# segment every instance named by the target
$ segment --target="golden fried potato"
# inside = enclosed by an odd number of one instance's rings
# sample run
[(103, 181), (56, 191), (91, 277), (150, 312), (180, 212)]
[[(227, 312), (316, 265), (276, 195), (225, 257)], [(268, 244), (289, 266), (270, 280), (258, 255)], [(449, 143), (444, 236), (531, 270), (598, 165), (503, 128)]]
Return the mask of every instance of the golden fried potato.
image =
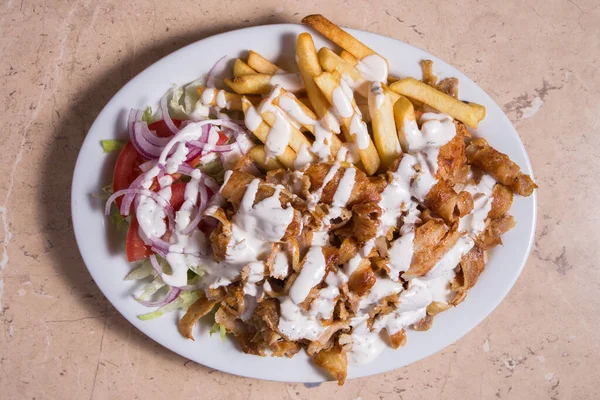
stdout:
[(305, 16), (301, 22), (309, 25), (339, 46), (350, 53), (359, 60), (365, 57), (376, 53), (364, 44), (330, 21), (320, 14)]
[(390, 84), (391, 89), (403, 95), (417, 100), (455, 118), (473, 128), (477, 127), (479, 122), (485, 117), (485, 108), (481, 107), (475, 107), (465, 103), (424, 83), (409, 77)]
[(236, 59), (235, 64), (234, 62), (233, 73), (234, 77), (238, 77), (251, 74), (255, 74), (258, 72), (257, 71), (253, 69), (242, 60), (240, 59)]

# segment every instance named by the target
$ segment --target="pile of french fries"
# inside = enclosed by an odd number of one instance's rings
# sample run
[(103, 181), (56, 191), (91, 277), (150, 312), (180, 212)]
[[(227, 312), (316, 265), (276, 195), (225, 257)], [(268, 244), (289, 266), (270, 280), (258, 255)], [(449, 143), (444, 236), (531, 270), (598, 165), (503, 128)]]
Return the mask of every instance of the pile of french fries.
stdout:
[[(358, 149), (360, 159), (355, 165), (369, 175), (383, 172), (403, 151), (407, 151), (403, 128), (406, 121), (415, 121), (415, 109), (422, 110), (428, 107), (450, 116), (475, 129), (485, 116), (485, 108), (479, 104), (463, 102), (431, 85), (410, 77), (400, 79), (390, 76), (381, 85), (384, 101), (379, 107), (368, 110), (368, 99), (372, 83), (364, 79), (358, 67), (360, 61), (376, 52), (321, 15), (310, 15), (301, 20), (343, 49), (339, 54), (325, 46), (317, 51), (311, 33), (303, 33), (298, 36), (296, 50), (297, 73), (284, 70), (255, 51), (249, 51), (247, 60), (235, 59), (232, 77), (224, 80), (225, 84), (233, 91), (224, 93), (230, 110), (240, 110), (247, 113), (250, 108), (260, 103), (262, 95), (270, 93), (275, 85), (281, 85), (286, 92), (293, 92), (293, 97), (312, 120), (336, 118), (341, 126), (341, 135), (334, 131), (329, 144), (332, 161), (344, 143), (356, 144), (357, 136), (351, 134), (351, 117), (347, 118), (332, 114), (333, 94), (345, 78), (352, 81), (354, 90), (353, 107), (359, 111), (363, 122), (368, 124), (370, 133), (367, 144)], [(304, 144), (309, 145), (314, 141), (314, 125), (295, 121), (299, 128), (294, 128), (287, 148), (272, 161), (263, 145), (256, 146), (250, 153), (253, 161), (265, 170), (283, 167), (293, 169), (299, 151)], [(252, 130), (253, 134), (265, 144), (276, 118), (270, 113), (261, 114), (263, 122)], [(198, 92), (200, 96), (206, 88), (200, 86)], [(270, 99), (276, 104), (278, 99)]]

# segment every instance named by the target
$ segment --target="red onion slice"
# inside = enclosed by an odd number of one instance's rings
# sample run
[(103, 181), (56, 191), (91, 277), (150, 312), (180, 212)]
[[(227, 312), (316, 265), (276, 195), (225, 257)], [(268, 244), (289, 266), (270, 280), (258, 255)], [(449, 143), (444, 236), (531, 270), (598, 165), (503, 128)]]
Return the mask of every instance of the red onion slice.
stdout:
[(143, 110), (131, 109), (128, 116), (128, 129), (129, 135), (131, 138), (133, 130), (133, 125), (135, 121), (141, 122), (142, 120), (143, 114)]
[(196, 158), (202, 153), (202, 149), (200, 149), (196, 147), (191, 146), (187, 146), (188, 148), (188, 153), (186, 158), (186, 162), (190, 162)]
[[(126, 194), (143, 195), (151, 197), (155, 201), (164, 208), (173, 210), (169, 203), (162, 197), (158, 193), (145, 189), (133, 189), (123, 189), (116, 192), (111, 195), (107, 201), (105, 208), (105, 215), (110, 215), (110, 207), (112, 203), (117, 198)], [(129, 214), (129, 210), (125, 210), (128, 212), (126, 216)]]
[(135, 121), (141, 124), (140, 131), (146, 141), (147, 141), (153, 145), (163, 148), (169, 143), (172, 137), (158, 137), (155, 131), (151, 131), (148, 127), (147, 123), (144, 121)]
[[(131, 205), (136, 195), (131, 193), (125, 195), (121, 203), (120, 211), (121, 215), (128, 215), (131, 208)], [(142, 183), (144, 179), (144, 174), (139, 176), (130, 184), (129, 189), (142, 189)]]
[(169, 113), (168, 102), (168, 97), (173, 93), (173, 89), (171, 89), (162, 97), (159, 104), (161, 111), (163, 120), (168, 128), (173, 134), (178, 134), (179, 130), (171, 118)]
[(169, 252), (170, 243), (167, 242), (159, 238), (149, 238), (149, 240), (152, 245), (152, 247), (160, 250), (165, 253)]
[(200, 195), (198, 209), (199, 207), (199, 213), (201, 214), (206, 208), (208, 204), (208, 194), (207, 189), (203, 181), (200, 181), (199, 187), (199, 191)]
[(192, 173), (194, 169), (188, 164), (184, 162), (185, 163), (180, 164), (180, 165), (177, 172), (184, 175), (191, 176)]
[(209, 72), (207, 76), (206, 85), (207, 88), (214, 88), (216, 81), (216, 76), (224, 72), (227, 62), (230, 58), (228, 56), (224, 56), (216, 62)]
[(200, 149), (204, 151), (221, 152), (228, 152), (232, 150), (233, 148), (233, 144), (219, 145), (200, 142), (200, 141), (193, 140), (186, 143), (189, 145)]
[(170, 303), (176, 299), (179, 295), (181, 293), (182, 289), (174, 287), (170, 287), (170, 289), (163, 299), (155, 301), (142, 300), (134, 296), (135, 300), (141, 304), (148, 307), (162, 307)]
[(157, 254), (164, 258), (166, 258), (168, 253), (161, 250), (155, 247), (151, 247), (151, 251), (152, 251)]
[(162, 275), (163, 271), (162, 272), (162, 267), (158, 261), (155, 255), (151, 255), (149, 258), (150, 261), (152, 266), (156, 272), (159, 276)]
[[(159, 146), (151, 143), (143, 133), (145, 122), (138, 121), (134, 121), (132, 127), (130, 134), (130, 139), (132, 143), (140, 155), (147, 159), (153, 159), (158, 158), (161, 154), (165, 146)], [(147, 124), (146, 129), (147, 131)]]
[(205, 185), (209, 188), (210, 188), (213, 193), (217, 193), (220, 189), (220, 187), (213, 178), (210, 177), (205, 174), (203, 174), (202, 179)]
[(202, 218), (202, 213), (200, 209), (198, 207), (196, 215), (194, 218), (182, 232), (185, 235), (189, 235), (193, 230), (197, 228)]
[[(142, 172), (146, 172), (155, 166), (156, 166), (157, 162), (157, 160), (149, 160), (143, 163), (144, 164), (139, 165), (139, 167)], [(140, 176), (142, 176), (141, 174)]]

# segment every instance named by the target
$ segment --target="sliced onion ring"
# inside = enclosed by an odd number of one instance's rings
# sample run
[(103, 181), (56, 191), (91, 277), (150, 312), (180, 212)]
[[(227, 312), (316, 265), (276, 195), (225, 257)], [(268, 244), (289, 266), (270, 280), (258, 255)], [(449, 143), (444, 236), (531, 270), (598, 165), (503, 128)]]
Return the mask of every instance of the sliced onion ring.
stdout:
[(206, 85), (207, 88), (213, 88), (215, 87), (216, 75), (220, 74), (225, 69), (227, 62), (230, 58), (228, 56), (224, 56), (216, 62), (209, 72), (207, 76)]
[(135, 300), (141, 304), (148, 307), (161, 307), (166, 305), (170, 303), (176, 299), (181, 294), (182, 289), (175, 287), (170, 287), (170, 289), (163, 299), (155, 301), (142, 300), (134, 296)]
[(173, 89), (171, 89), (162, 97), (159, 104), (161, 111), (163, 120), (168, 128), (173, 134), (178, 134), (179, 130), (171, 118), (169, 113), (168, 102), (168, 98), (173, 94)]

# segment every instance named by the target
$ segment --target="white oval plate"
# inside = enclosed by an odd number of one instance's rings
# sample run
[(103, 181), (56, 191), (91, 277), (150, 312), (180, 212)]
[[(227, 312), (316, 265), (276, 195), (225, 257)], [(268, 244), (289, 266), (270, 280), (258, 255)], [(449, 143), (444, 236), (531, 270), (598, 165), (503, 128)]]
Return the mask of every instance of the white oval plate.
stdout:
[[(99, 140), (126, 137), (126, 117), (130, 108), (143, 108), (148, 105), (156, 105), (161, 96), (175, 83), (180, 85), (189, 82), (206, 73), (215, 62), (224, 55), (236, 57), (251, 48), (274, 60), (280, 59), (284, 53), (292, 62), (297, 34), (310, 29), (304, 26), (292, 24), (280, 24), (242, 29), (221, 34), (191, 44), (167, 56), (146, 69), (123, 87), (104, 108), (92, 126), (81, 148), (74, 174), (72, 188), (72, 216), (76, 240), (85, 263), (95, 281), (106, 297), (123, 316), (152, 339), (182, 356), (212, 368), (238, 375), (262, 379), (293, 382), (318, 382), (330, 379), (314, 366), (303, 351), (292, 359), (266, 358), (243, 354), (232, 340), (221, 341), (217, 334), (209, 338), (207, 325), (195, 331), (196, 341), (185, 340), (177, 331), (175, 313), (146, 323), (136, 317), (149, 311), (131, 297), (137, 283), (122, 280), (132, 267), (126, 261), (122, 240), (103, 214), (103, 203), (90, 196), (109, 183), (116, 156), (103, 154)], [(504, 245), (494, 250), (482, 275), (463, 303), (437, 317), (431, 330), (427, 332), (408, 332), (408, 345), (398, 350), (387, 349), (371, 364), (350, 366), (348, 377), (353, 378), (377, 374), (407, 365), (439, 351), (464, 335), (489, 315), (507, 294), (523, 269), (533, 241), (536, 217), (536, 194), (528, 198), (516, 196), (511, 211), (517, 222), (517, 226), (503, 237)], [(460, 98), (482, 104), (487, 108), (487, 116), (478, 129), (478, 135), (485, 137), (494, 147), (507, 154), (528, 174), (533, 173), (525, 148), (508, 118), (488, 95), (465, 75), (443, 61), (422, 50), (397, 40), (371, 33), (348, 29), (352, 34), (388, 59), (394, 76), (421, 77), (420, 60), (427, 58), (434, 60), (434, 70), (444, 77), (453, 76), (460, 78)], [(319, 35), (314, 34), (317, 48), (332, 45)]]

